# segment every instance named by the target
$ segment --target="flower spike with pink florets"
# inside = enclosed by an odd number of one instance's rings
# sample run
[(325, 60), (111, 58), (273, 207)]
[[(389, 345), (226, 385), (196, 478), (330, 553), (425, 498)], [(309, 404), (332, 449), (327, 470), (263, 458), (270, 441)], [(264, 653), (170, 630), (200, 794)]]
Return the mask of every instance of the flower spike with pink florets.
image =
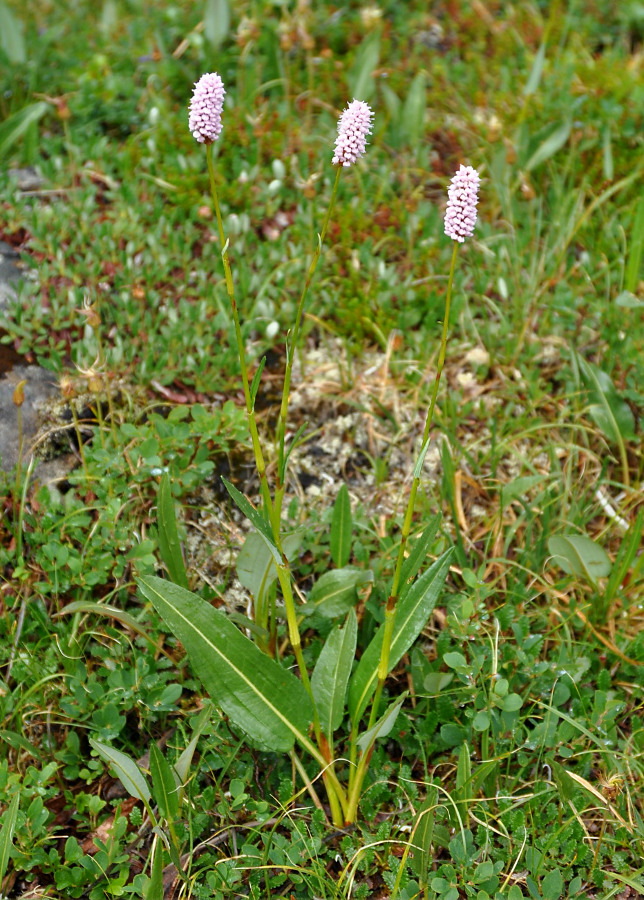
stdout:
[(203, 75), (195, 85), (189, 109), (189, 128), (195, 140), (201, 143), (210, 144), (217, 140), (222, 130), (221, 116), (223, 108), (225, 91), (222, 79), (217, 73), (208, 73)]
[(365, 154), (366, 146), (366, 138), (371, 132), (373, 112), (367, 103), (354, 99), (343, 112), (338, 124), (338, 135), (335, 142), (335, 153), (332, 161), (334, 165), (340, 165), (347, 167), (354, 163)]
[(445, 234), (454, 240), (462, 243), (468, 237), (472, 236), (477, 218), (478, 193), (480, 181), (479, 173), (472, 167), (461, 165), (458, 171), (452, 179), (448, 191), (448, 200), (444, 222)]

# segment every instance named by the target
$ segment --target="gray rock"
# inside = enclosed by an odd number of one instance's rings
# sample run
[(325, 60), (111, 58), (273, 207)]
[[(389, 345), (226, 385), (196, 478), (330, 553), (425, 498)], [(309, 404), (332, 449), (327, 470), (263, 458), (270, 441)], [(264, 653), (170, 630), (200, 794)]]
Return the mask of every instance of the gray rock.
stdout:
[(44, 186), (45, 180), (40, 174), (36, 168), (32, 167), (17, 167), (8, 169), (8, 177), (16, 178), (18, 189), (21, 191), (34, 191), (39, 189)]
[(22, 406), (23, 464), (27, 463), (33, 441), (47, 418), (46, 412), (48, 404), (60, 394), (54, 373), (37, 366), (17, 365), (0, 378), (0, 468), (8, 472), (17, 464), (19, 452), (18, 412), (13, 400), (13, 394), (18, 383), (24, 379), (27, 383), (24, 387), (25, 400)]
[(23, 275), (22, 271), (17, 264), (20, 258), (19, 253), (12, 247), (4, 242), (0, 241), (0, 311), (3, 311), (8, 306), (9, 302), (15, 300), (17, 295), (14, 285)]

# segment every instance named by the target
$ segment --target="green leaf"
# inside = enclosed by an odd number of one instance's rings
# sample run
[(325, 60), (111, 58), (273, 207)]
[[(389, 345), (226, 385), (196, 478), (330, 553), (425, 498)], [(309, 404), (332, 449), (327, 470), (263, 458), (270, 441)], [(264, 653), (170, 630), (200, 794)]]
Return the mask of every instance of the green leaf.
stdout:
[(250, 387), (250, 393), (251, 409), (254, 410), (256, 398), (260, 383), (262, 374), (266, 361), (266, 355), (261, 360), (259, 365), (253, 377), (252, 383)]
[(541, 888), (544, 900), (559, 900), (563, 890), (563, 878), (559, 869), (555, 868), (544, 876), (541, 883)]
[(228, 0), (206, 0), (204, 12), (204, 34), (215, 50), (218, 50), (229, 33), (230, 23), (230, 9)]
[(188, 581), (178, 533), (174, 503), (169, 475), (165, 472), (162, 477), (159, 487), (157, 499), (157, 514), (159, 549), (161, 557), (173, 582), (188, 589)]
[(500, 496), (501, 508), (504, 509), (514, 501), (523, 498), (523, 495), (538, 485), (543, 484), (545, 480), (544, 475), (532, 475), (517, 478), (507, 484), (502, 486)]
[[(405, 597), (399, 600), (394, 627), (389, 660), (389, 672), (396, 665), (411, 646), (422, 630), (438, 599), (446, 578), (454, 548), (450, 548), (416, 581)], [(355, 725), (362, 716), (377, 683), (377, 674), (382, 646), (384, 623), (378, 629), (363, 655), (351, 679), (349, 691), (348, 706), (352, 721)]]
[[(256, 600), (260, 602), (277, 577), (277, 572), (274, 562), (274, 556), (269, 549), (263, 536), (256, 533), (249, 533), (246, 538), (243, 546), (237, 557), (236, 565), (237, 575), (242, 585), (247, 588)], [(282, 547), (286, 556), (289, 561), (294, 558), (303, 540), (304, 533), (301, 529), (282, 538)]]
[(55, 615), (67, 615), (79, 612), (94, 613), (98, 615), (110, 617), (120, 622), (144, 638), (156, 648), (158, 648), (157, 640), (149, 635), (137, 620), (129, 614), (108, 604), (89, 601), (74, 601), (65, 605), (61, 611)]
[(251, 522), (264, 540), (271, 554), (277, 565), (282, 565), (283, 561), (280, 553), (277, 547), (269, 524), (262, 514), (256, 509), (252, 505), (246, 497), (226, 479), (222, 477), (223, 483), (231, 497), (241, 511)]
[(586, 536), (574, 534), (568, 535), (556, 535), (549, 538), (548, 543), (548, 549), (555, 563), (561, 567), (565, 572), (586, 579), (593, 585), (597, 585), (597, 578), (608, 577), (611, 567), (611, 562), (604, 549)]
[(171, 767), (158, 747), (153, 740), (150, 745), (150, 772), (153, 794), (161, 816), (172, 822), (177, 821), (179, 814), (179, 797), (174, 775)]
[(23, 28), (22, 23), (17, 20), (9, 8), (4, 2), (0, 2), (0, 48), (4, 53), (9, 61), (13, 65), (21, 65), (25, 63), (27, 59), (25, 45), (23, 35)]
[(401, 599), (407, 594), (412, 585), (414, 579), (420, 568), (425, 561), (431, 545), (436, 535), (441, 519), (440, 513), (431, 518), (431, 519), (419, 538), (415, 542), (409, 556), (403, 564), (401, 574), (400, 585), (401, 583), (400, 594)]
[(137, 800), (141, 800), (148, 804), (151, 799), (151, 792), (146, 779), (143, 773), (135, 761), (129, 756), (91, 737), (88, 742), (96, 751), (112, 768), (128, 793)]
[(523, 91), (524, 97), (536, 92), (541, 80), (545, 60), (546, 48), (545, 40), (540, 46), (534, 59), (531, 71)]
[(401, 708), (407, 696), (408, 692), (404, 692), (402, 696), (396, 701), (391, 703), (382, 717), (367, 731), (360, 735), (356, 743), (363, 755), (369, 752), (376, 739), (386, 737), (392, 730)]
[(469, 806), (471, 799), (473, 801), (471, 779), (471, 756), (468, 744), (464, 741), (459, 748), (457, 764), (454, 796), (455, 794), (456, 808), (460, 817), (460, 822), (454, 822), (456, 827), (466, 827), (469, 816)]
[(582, 357), (575, 354), (583, 379), (589, 391), (590, 406), (588, 411), (594, 422), (602, 431), (605, 437), (613, 444), (620, 445), (626, 440), (633, 438), (635, 433), (635, 424), (633, 414), (629, 406), (618, 394), (609, 376), (597, 367), (589, 363)]
[(572, 126), (572, 120), (568, 119), (558, 125), (551, 127), (548, 134), (539, 144), (535, 151), (533, 152), (525, 166), (526, 171), (530, 171), (549, 159), (557, 153), (565, 144), (569, 138)]
[(348, 563), (351, 553), (352, 523), (351, 506), (347, 487), (344, 483), (339, 491), (334, 504), (330, 532), (330, 551), (332, 560), (337, 567), (343, 567)]
[(312, 703), (303, 685), (293, 674), (266, 655), (231, 623), (226, 616), (197, 595), (161, 579), (151, 576), (138, 579), (138, 585), (145, 599), (151, 602), (186, 650), (193, 669), (204, 685), (211, 698), (238, 727), (260, 746), (278, 752), (288, 752), (293, 746), (295, 739), (308, 746), (307, 732), (313, 717)]
[(158, 839), (155, 845), (150, 879), (145, 889), (144, 900), (164, 900), (163, 871), (163, 842)]
[(16, 791), (8, 807), (3, 816), (2, 826), (0, 830), (0, 885), (7, 870), (12, 847), (12, 843), (18, 816), (20, 797), (20, 792)]
[(378, 34), (374, 34), (364, 40), (355, 55), (355, 60), (348, 77), (350, 95), (359, 100), (368, 100), (375, 88), (373, 73), (378, 64), (380, 47)]
[(633, 292), (637, 289), (640, 279), (640, 273), (642, 256), (644, 248), (644, 197), (640, 197), (637, 207), (634, 221), (629, 243), (625, 282), (626, 291)]
[(344, 711), (347, 687), (355, 652), (357, 639), (357, 619), (355, 611), (351, 609), (343, 628), (334, 627), (329, 634), (316, 663), (311, 679), (311, 685), (322, 731), (330, 741), (335, 730), (340, 726)]
[(193, 736), (190, 741), (173, 766), (173, 773), (178, 790), (178, 797), (180, 803), (182, 801), (185, 786), (199, 738), (211, 719), (212, 715), (212, 705), (210, 701), (206, 701), (205, 705), (192, 725), (193, 731)]
[(475, 716), (472, 722), (473, 729), (479, 732), (485, 731), (490, 727), (491, 721), (489, 713), (484, 710), (480, 710)]
[(424, 120), (427, 102), (426, 97), (426, 74), (423, 70), (414, 76), (402, 110), (401, 119), (401, 125), (407, 136), (409, 143), (413, 147), (418, 144), (424, 129)]
[(0, 741), (5, 743), (16, 750), (21, 750), (25, 751), (36, 760), (42, 760), (42, 756), (38, 748), (21, 735), (15, 732), (8, 730), (0, 730)]
[(312, 588), (309, 594), (307, 603), (300, 607), (300, 611), (306, 615), (316, 613), (327, 618), (334, 618), (339, 615), (345, 615), (357, 602), (357, 588), (373, 581), (373, 572), (355, 567), (348, 566), (341, 569), (330, 570), (321, 575)]
[(610, 604), (619, 588), (624, 582), (641, 545), (644, 532), (644, 508), (640, 508), (635, 521), (631, 524), (623, 538), (612, 568), (603, 599), (605, 604)]
[(615, 304), (621, 308), (634, 309), (639, 309), (644, 308), (644, 301), (639, 298), (630, 291), (624, 290), (619, 294), (615, 300)]
[(562, 800), (568, 801), (572, 800), (579, 789), (578, 785), (570, 776), (566, 769), (555, 760), (549, 759), (548, 763), (551, 768), (552, 776), (560, 796)]
[(421, 807), (418, 814), (417, 824), (413, 833), (414, 854), (410, 861), (411, 870), (418, 876), (421, 888), (426, 886), (432, 860), (432, 845), (438, 802), (438, 788), (433, 784), (428, 787), (426, 800)]
[(40, 120), (49, 109), (49, 105), (43, 101), (39, 101), (25, 107), (15, 114), (6, 119), (0, 126), (0, 158), (4, 157), (11, 149), (15, 143), (19, 141), (32, 124)]

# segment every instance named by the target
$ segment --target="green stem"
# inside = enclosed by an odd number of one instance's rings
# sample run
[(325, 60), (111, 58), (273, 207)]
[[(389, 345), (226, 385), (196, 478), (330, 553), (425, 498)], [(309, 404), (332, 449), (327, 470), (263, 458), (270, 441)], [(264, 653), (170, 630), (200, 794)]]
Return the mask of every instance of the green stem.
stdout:
[(285, 469), (285, 461), (284, 446), (287, 414), (290, 395), (290, 385), (295, 353), (298, 341), (306, 298), (320, 258), (324, 241), (327, 233), (333, 208), (335, 203), (342, 167), (338, 165), (331, 197), (321, 232), (318, 236), (318, 244), (310, 263), (306, 279), (301, 293), (296, 312), (295, 323), (290, 338), (287, 342), (287, 359), (283, 387), (282, 397), (276, 432), (276, 440), (278, 451), (278, 479), (275, 498), (277, 512), (281, 515), (281, 505), (284, 493)]
[(403, 525), (400, 544), (393, 579), (391, 593), (386, 604), (383, 634), (383, 641), (378, 670), (378, 680), (371, 711), (368, 728), (372, 727), (376, 720), (380, 698), (389, 669), (390, 651), (394, 628), (397, 604), (399, 598), (401, 573), (412, 523), (417, 492), (419, 487), (423, 461), (429, 445), (430, 434), (440, 381), (445, 359), (454, 271), (459, 243), (454, 240), (454, 245), (449, 275), (442, 335), (435, 379), (424, 429), (421, 447), (415, 471)]
[(265, 464), (262, 451), (255, 417), (254, 406), (251, 397), (245, 351), (234, 291), (234, 287), (228, 253), (228, 242), (225, 236), (216, 187), (215, 173), (212, 158), (212, 145), (208, 144), (206, 148), (211, 190), (215, 209), (222, 252), (222, 257), (227, 291), (231, 306), (238, 349), (243, 386), (248, 422), (256, 465), (261, 487), (262, 496), (267, 514), (274, 531), (279, 535), (279, 518), (275, 521), (274, 514), (274, 508), (267, 480)]

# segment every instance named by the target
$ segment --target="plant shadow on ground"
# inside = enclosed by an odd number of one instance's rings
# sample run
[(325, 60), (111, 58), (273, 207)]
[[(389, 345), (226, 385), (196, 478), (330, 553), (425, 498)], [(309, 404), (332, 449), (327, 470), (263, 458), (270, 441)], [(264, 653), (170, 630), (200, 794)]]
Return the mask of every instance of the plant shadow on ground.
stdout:
[[(148, 813), (90, 746), (89, 738), (127, 754), (162, 779), (156, 746), (173, 766), (186, 765), (183, 793), (168, 813), (179, 850), (163, 872), (164, 896), (479, 898), (641, 896), (644, 643), (642, 625), (642, 245), (642, 16), (637, 4), (440, 4), (328, 4), (208, 3), (205, 12), (181, 1), (156, 7), (106, 1), (96, 28), (85, 4), (60, 10), (33, 3), (0, 3), (0, 126), (2, 239), (20, 249), (25, 276), (18, 298), (2, 313), (2, 343), (57, 373), (62, 391), (45, 430), (51, 453), (69, 450), (78, 465), (57, 484), (40, 484), (23, 471), (6, 476), (0, 532), (0, 661), (2, 852), (11, 845), (2, 890), (6, 896), (144, 897), (156, 841)], [(353, 595), (364, 648), (380, 622), (438, 351), (450, 248), (441, 231), (446, 178), (465, 160), (484, 174), (479, 224), (456, 283), (450, 346), (438, 408), (438, 434), (426, 459), (413, 536), (436, 511), (444, 515), (429, 556), (456, 547), (446, 591), (421, 637), (387, 682), (387, 699), (411, 695), (389, 736), (377, 744), (358, 826), (332, 831), (316, 790), (318, 770), (302, 763), (313, 786), (307, 792), (291, 758), (254, 750), (204, 698), (180, 647), (134, 590), (133, 578), (158, 571), (157, 488), (162, 472), (170, 472), (192, 587), (215, 605), (244, 616), (250, 596), (233, 562), (248, 530), (221, 487), (221, 474), (256, 496), (233, 338), (202, 157), (188, 133), (186, 107), (193, 81), (216, 67), (230, 91), (217, 166), (246, 343), (256, 364), (267, 353), (259, 418), (263, 433), (273, 433), (287, 330), (332, 180), (330, 157), (337, 113), (356, 94), (377, 110), (369, 159), (341, 189), (311, 303), (293, 386), (293, 430), (308, 421), (306, 436), (294, 454), (288, 522), (305, 530), (293, 566), (303, 595), (332, 564), (328, 530), (339, 485), (346, 481), (352, 501), (351, 563), (374, 577)], [(314, 614), (304, 635), (307, 660), (314, 661), (332, 622)], [(87, 324), (88, 303), (100, 312), (103, 348)], [(36, 170), (36, 187), (20, 187), (27, 166)]]

